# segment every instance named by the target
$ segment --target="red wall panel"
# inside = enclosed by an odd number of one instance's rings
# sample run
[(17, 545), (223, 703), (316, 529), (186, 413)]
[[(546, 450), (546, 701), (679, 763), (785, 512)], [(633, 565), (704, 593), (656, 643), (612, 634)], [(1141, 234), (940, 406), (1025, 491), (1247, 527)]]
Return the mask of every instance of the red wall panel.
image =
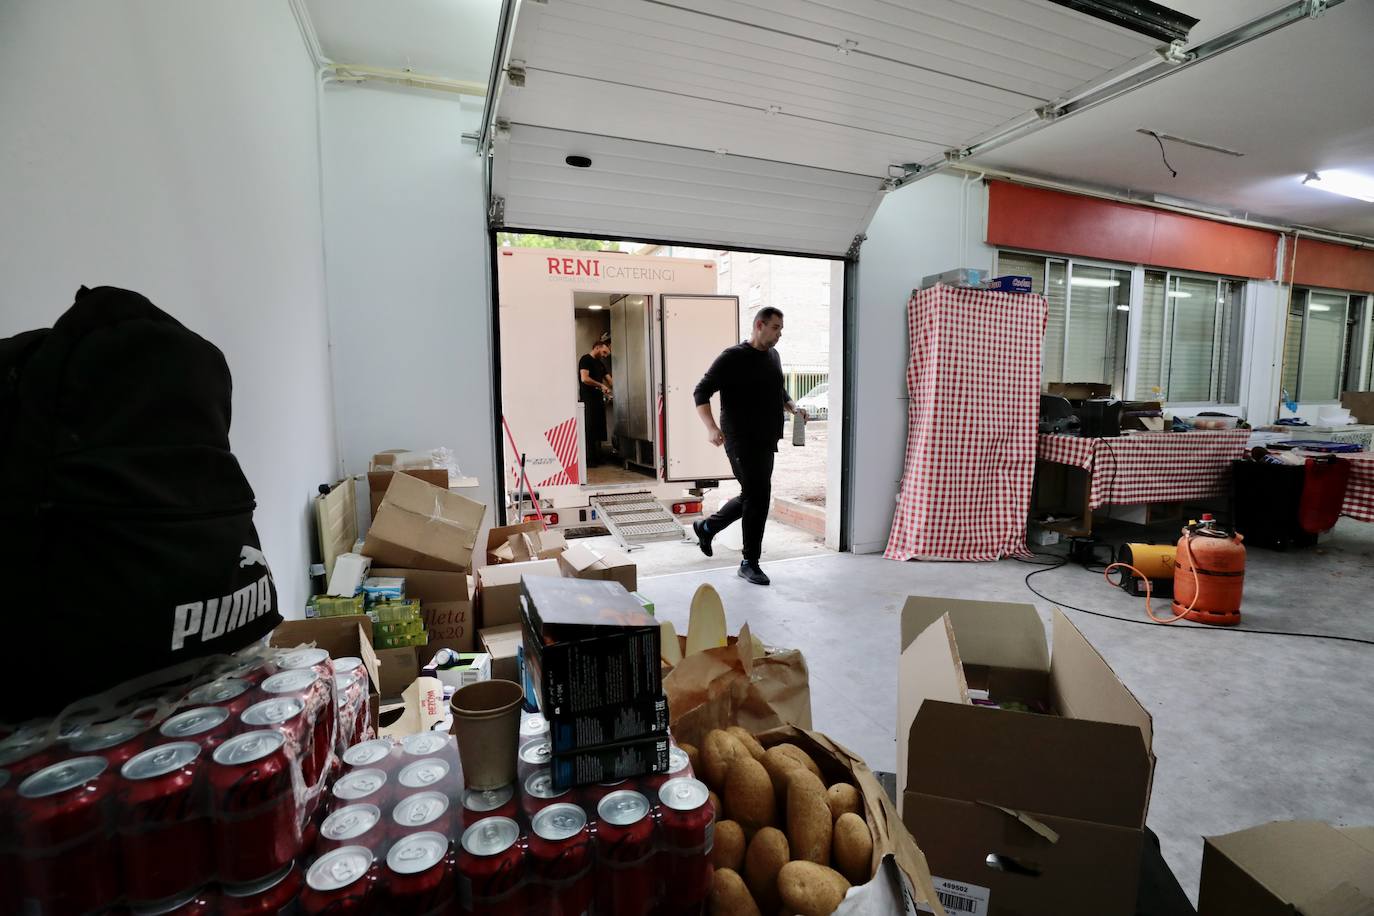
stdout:
[(1374, 292), (1374, 250), (1356, 248), (1299, 237), (1293, 264), (1293, 280), (1295, 284), (1358, 292)]
[(1277, 233), (1170, 212), (1051, 190), (994, 181), (990, 182), (987, 242), (992, 245), (1219, 274), (1266, 279), (1274, 278)]

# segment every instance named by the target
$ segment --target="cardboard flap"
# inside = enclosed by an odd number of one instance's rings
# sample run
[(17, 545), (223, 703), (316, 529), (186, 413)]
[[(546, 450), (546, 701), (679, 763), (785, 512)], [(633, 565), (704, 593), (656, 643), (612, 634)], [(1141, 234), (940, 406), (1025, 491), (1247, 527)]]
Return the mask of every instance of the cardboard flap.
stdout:
[(502, 658), (514, 658), (523, 641), (523, 628), (521, 624), (509, 624), (485, 629), (479, 631), (479, 637), (482, 647), (493, 659)]
[(1152, 749), (1152, 719), (1150, 715), (1096, 650), (1068, 618), (1056, 607), (1053, 622), (1053, 657), (1050, 674), (1052, 696), (1056, 707), (1062, 716), (1131, 726), (1139, 729), (1147, 752)]
[(1048, 671), (1050, 660), (1043, 624), (1036, 609), (1030, 604), (912, 596), (907, 599), (901, 614), (901, 644), (904, 650), (922, 631), (948, 613), (963, 662), (969, 664), (1020, 669), (1030, 671)]
[(559, 564), (554, 560), (537, 560), (520, 563), (502, 564), (480, 568), (477, 576), (480, 587), (485, 588), (518, 585), (523, 575), (535, 575), (557, 577), (561, 575)]
[(370, 631), (371, 623), (370, 619), (362, 618), (366, 621), (367, 628), (366, 632), (360, 622), (357, 630), (359, 645), (359, 655), (362, 659), (370, 680), (373, 690), (380, 692), (379, 686), (380, 682), (380, 663), (372, 647)]
[(1055, 717), (929, 700), (921, 705), (910, 728), (907, 791), (971, 802), (984, 802), (1034, 814), (1051, 813), (1059, 817), (1137, 829), (1143, 826), (1148, 800), (1151, 762), (1136, 727)]
[[(1349, 916), (1365, 911), (1357, 908), (1360, 894), (1368, 901), (1374, 898), (1374, 853), (1351, 837), (1327, 824), (1313, 821), (1289, 821), (1265, 824), (1223, 836), (1205, 838), (1206, 842), (1281, 900), (1297, 907), (1304, 916)], [(1359, 894), (1352, 898), (1349, 891), (1332, 894), (1343, 883)]]
[(358, 537), (356, 497), (354, 481), (350, 478), (332, 486), (328, 493), (316, 497), (316, 519), (326, 580), (332, 575), (335, 560), (339, 555), (350, 552)]
[(907, 758), (910, 742), (902, 738), (911, 734), (912, 725), (921, 706), (927, 699), (959, 704), (967, 703), (967, 691), (951, 624), (947, 615), (941, 615), (942, 626), (928, 626), (904, 649), (898, 661), (898, 683), (897, 764), (897, 799), (901, 800), (906, 789), (908, 769)]
[(579, 574), (592, 567), (601, 561), (601, 557), (584, 545), (571, 545), (563, 552), (562, 559)]
[(533, 532), (543, 530), (544, 526), (542, 522), (535, 520), (513, 525), (494, 527), (488, 532), (487, 547), (490, 562), (495, 562), (490, 556), (500, 548), (507, 546), (510, 538), (524, 532)]
[(370, 648), (372, 621), (364, 615), (314, 618), (309, 620), (285, 620), (273, 630), (270, 639), (271, 645), (282, 648), (292, 648), (298, 645), (311, 642), (329, 652), (332, 657), (346, 657), (358, 655), (363, 644)]

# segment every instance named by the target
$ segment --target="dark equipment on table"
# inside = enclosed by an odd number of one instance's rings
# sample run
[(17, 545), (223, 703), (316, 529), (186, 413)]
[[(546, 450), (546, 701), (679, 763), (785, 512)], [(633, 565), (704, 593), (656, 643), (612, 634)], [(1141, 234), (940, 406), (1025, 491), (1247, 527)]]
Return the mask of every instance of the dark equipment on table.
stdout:
[(1040, 394), (1038, 432), (1043, 433), (1076, 434), (1079, 426), (1079, 418), (1074, 414), (1072, 406), (1066, 397), (1054, 395)]
[(1080, 420), (1080, 434), (1086, 437), (1098, 438), (1120, 437), (1122, 404), (1118, 399), (1094, 399), (1084, 401), (1072, 409)]

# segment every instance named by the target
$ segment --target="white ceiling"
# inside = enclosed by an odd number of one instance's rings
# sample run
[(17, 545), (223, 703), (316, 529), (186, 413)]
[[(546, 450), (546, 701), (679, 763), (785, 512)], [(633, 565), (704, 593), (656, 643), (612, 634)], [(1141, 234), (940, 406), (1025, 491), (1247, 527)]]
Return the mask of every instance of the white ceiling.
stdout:
[(305, 0), (324, 54), (334, 63), (411, 71), (422, 75), (466, 82), (487, 83), (501, 4), (500, 0), (405, 0), (401, 2), (380, 2), (376, 0)]
[[(1291, 26), (972, 160), (973, 164), (1148, 194), (1164, 194), (1266, 219), (1374, 237), (1374, 205), (1302, 186), (1301, 178), (1311, 170), (1350, 169), (1374, 176), (1374, 4), (1366, 0), (1347, 0), (1318, 19)], [(1154, 138), (1136, 133), (1140, 127), (1238, 150), (1246, 155), (1236, 158), (1164, 141), (1170, 163), (1180, 174), (1171, 179)], [(1186, 12), (1187, 2), (1173, 4)]]

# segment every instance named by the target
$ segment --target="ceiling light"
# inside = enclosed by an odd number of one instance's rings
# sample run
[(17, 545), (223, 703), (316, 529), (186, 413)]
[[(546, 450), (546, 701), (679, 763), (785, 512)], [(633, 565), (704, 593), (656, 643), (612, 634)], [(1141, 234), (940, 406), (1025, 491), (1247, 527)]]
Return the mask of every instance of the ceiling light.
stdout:
[(588, 310), (602, 310), (605, 306), (598, 304), (592, 304), (588, 306)]
[(1303, 180), (1304, 185), (1332, 193), (1368, 202), (1374, 203), (1374, 179), (1352, 172), (1337, 170), (1332, 170), (1321, 173), (1309, 173)]
[(1120, 304), (1116, 306), (1116, 311), (1126, 312), (1130, 312), (1130, 306), (1125, 304)]
[(1307, 309), (1312, 312), (1330, 312), (1330, 306), (1322, 304), (1310, 304)]
[(1191, 293), (1183, 291), (1172, 290), (1167, 292), (1167, 296), (1170, 298), (1191, 298)]
[(1172, 42), (1186, 39), (1191, 29), (1199, 20), (1152, 2), (1143, 2), (1139, 0), (1050, 0), (1057, 4), (1152, 38)]
[(1086, 277), (1078, 277), (1076, 276), (1071, 279), (1071, 285), (1090, 288), (1115, 288), (1121, 285), (1119, 280), (1114, 280)]

